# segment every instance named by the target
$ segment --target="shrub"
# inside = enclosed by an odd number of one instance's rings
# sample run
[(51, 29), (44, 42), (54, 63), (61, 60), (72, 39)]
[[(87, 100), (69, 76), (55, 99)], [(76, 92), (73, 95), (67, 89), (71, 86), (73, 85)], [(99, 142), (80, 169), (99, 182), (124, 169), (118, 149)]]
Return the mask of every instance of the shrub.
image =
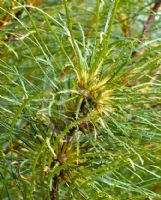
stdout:
[[(0, 46), (1, 50), (0, 69), (1, 76), (0, 97), (0, 173), (1, 179), (0, 183), (1, 199), (80, 199), (134, 199), (161, 199), (160, 189), (160, 154), (161, 112), (160, 107), (161, 97), (160, 62), (160, 46), (159, 19), (155, 18), (161, 3), (158, 1), (151, 5), (149, 1), (99, 1), (67, 1), (57, 1), (31, 2), (4, 2), (0, 8), (2, 12), (1, 19), (1, 39)], [(141, 25), (144, 19), (144, 26)]]

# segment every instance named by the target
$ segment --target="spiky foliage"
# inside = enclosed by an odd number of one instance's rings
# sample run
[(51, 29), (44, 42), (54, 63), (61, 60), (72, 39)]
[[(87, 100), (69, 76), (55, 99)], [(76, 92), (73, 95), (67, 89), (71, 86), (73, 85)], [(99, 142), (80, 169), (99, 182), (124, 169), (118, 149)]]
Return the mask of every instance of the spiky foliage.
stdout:
[[(0, 7), (2, 13), (1, 22), (5, 15), (9, 14), (1, 29), (0, 53), (1, 57), (0, 62), (1, 83), (0, 90), (0, 175), (0, 199), (76, 199), (110, 199), (114, 200), (135, 199), (161, 199), (160, 188), (161, 173), (160, 169), (161, 109), (160, 111), (161, 95), (160, 62), (161, 55), (160, 50), (158, 24), (160, 19), (156, 20), (148, 41), (138, 44), (142, 33), (142, 24), (141, 19), (146, 20), (144, 15), (148, 16), (150, 12), (150, 1), (99, 1), (83, 1), (75, 0), (69, 2), (65, 1), (47, 1), (39, 7), (34, 7), (34, 5), (15, 2), (13, 6), (7, 5)], [(134, 51), (140, 52), (137, 57), (132, 55)], [(139, 50), (144, 48), (144, 52)]]

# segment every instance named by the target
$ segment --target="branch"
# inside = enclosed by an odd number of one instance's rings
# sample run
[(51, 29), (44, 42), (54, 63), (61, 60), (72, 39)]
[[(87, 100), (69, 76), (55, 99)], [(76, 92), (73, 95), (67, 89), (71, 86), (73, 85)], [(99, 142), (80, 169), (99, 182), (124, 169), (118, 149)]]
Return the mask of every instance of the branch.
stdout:
[[(18, 19), (20, 19), (24, 11), (25, 10), (20, 9), (22, 10), (17, 11), (15, 14), (15, 19), (14, 17), (11, 21), (11, 23), (15, 23)], [(5, 23), (6, 22), (7, 22), (10, 16), (10, 14), (8, 13), (3, 17), (3, 21), (1, 22), (0, 23), (0, 29), (4, 27)], [(7, 37), (4, 41), (5, 42), (12, 41), (16, 39), (15, 36), (9, 33), (8, 32)], [(15, 6), (16, 6), (16, 2), (15, 2), (11, 5), (10, 10), (12, 11)], [(30, 9), (28, 8), (25, 9), (29, 12), (30, 12)], [(28, 3), (26, 2), (28, 1), (24, 0), (25, 3)]]
[(56, 176), (53, 178), (52, 191), (52, 195), (51, 200), (57, 200), (57, 195), (59, 184), (59, 178), (60, 177)]
[[(10, 16), (10, 14), (8, 13), (6, 14), (5, 14), (2, 20), (1, 22), (0, 20), (0, 29), (2, 29), (5, 25), (5, 24), (8, 20)], [(16, 3), (12, 3), (9, 9), (10, 10), (12, 10), (14, 8), (15, 4)]]
[(155, 13), (157, 13), (158, 12), (161, 5), (161, 0), (160, 0), (156, 3), (155, 3), (153, 8), (152, 9), (152, 14), (150, 14), (147, 20), (144, 25), (143, 32), (142, 36), (141, 41), (143, 41), (148, 37), (148, 33), (152, 26), (155, 19)]
[[(161, 0), (160, 0), (156, 2), (152, 8), (152, 11), (147, 20), (144, 24), (142, 35), (140, 39), (141, 43), (145, 41), (145, 40), (148, 36), (148, 34), (152, 26), (154, 21), (155, 21), (155, 14), (158, 12), (161, 5)], [(137, 56), (144, 52), (144, 49), (140, 49), (139, 52), (134, 51), (132, 54), (132, 56)]]

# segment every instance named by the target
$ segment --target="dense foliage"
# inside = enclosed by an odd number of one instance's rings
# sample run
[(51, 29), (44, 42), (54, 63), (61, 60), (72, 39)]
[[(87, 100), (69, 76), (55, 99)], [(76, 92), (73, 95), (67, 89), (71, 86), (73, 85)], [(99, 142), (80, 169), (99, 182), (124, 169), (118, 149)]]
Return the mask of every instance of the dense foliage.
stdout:
[(4, 200), (8, 199), (13, 200), (22, 199), (47, 200), (51, 199), (70, 200), (84, 199), (93, 200), (103, 199), (112, 200), (132, 200), (161, 199), (161, 78), (161, 19), (159, 9), (161, 1), (143, 0), (53, 0), (30, 0), (24, 1), (0, 0), (0, 199)]

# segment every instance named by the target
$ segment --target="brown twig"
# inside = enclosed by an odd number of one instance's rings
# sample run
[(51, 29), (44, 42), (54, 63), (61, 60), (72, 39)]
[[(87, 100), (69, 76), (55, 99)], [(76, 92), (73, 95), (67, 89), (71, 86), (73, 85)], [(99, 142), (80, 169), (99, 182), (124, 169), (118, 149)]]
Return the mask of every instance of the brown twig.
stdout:
[(56, 176), (53, 178), (52, 191), (52, 200), (57, 200), (57, 194), (59, 186), (59, 178), (60, 177)]
[[(2, 29), (5, 25), (5, 24), (8, 20), (10, 16), (10, 14), (8, 13), (6, 14), (5, 14), (2, 20), (1, 22), (0, 20), (0, 29)], [(15, 2), (13, 3), (12, 3), (9, 9), (10, 10), (12, 10), (14, 7), (15, 6)]]
[(144, 25), (143, 32), (141, 40), (143, 41), (148, 37), (148, 33), (152, 26), (155, 19), (155, 13), (157, 13), (158, 12), (161, 5), (161, 0), (160, 0), (156, 3), (155, 3), (152, 9), (152, 14), (150, 14), (147, 20)]
[[(24, 10), (20, 10), (15, 13), (15, 17), (11, 20), (11, 23), (13, 23), (17, 21), (17, 20), (21, 18), (22, 15)], [(3, 18), (1, 22), (0, 20), (0, 29), (2, 29), (5, 25), (5, 24), (9, 19), (10, 15), (8, 12)], [(5, 42), (12, 41), (16, 39), (16, 37), (10, 33), (9, 32), (6, 36), (8, 37), (3, 41)], [(14, 10), (12, 9), (16, 6), (16, 2), (12, 3), (12, 4), (10, 8), (10, 10)], [(30, 12), (30, 8), (26, 8), (27, 11)], [(23, 1), (27, 3), (27, 1), (25, 0)]]
[[(141, 43), (145, 41), (145, 40), (148, 36), (150, 30), (152, 26), (155, 19), (155, 14), (158, 12), (161, 5), (161, 0), (160, 0), (156, 2), (152, 8), (152, 11), (147, 20), (144, 24), (143, 30), (140, 40)], [(136, 57), (137, 56), (144, 52), (144, 49), (139, 49), (139, 50), (138, 52), (134, 51), (132, 54), (132, 56)]]

